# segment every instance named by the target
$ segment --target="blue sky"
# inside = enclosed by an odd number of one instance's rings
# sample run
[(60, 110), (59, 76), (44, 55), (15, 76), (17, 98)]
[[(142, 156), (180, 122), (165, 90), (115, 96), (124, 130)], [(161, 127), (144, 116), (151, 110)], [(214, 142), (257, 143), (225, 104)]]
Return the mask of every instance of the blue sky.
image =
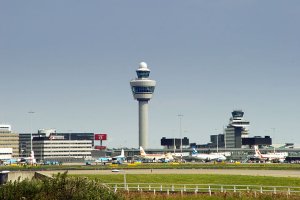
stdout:
[[(32, 130), (43, 128), (56, 128), (58, 132), (85, 132), (108, 133), (108, 140), (105, 144), (110, 147), (138, 147), (138, 103), (133, 99), (128, 82), (135, 77), (135, 71), (141, 61), (145, 61), (151, 70), (150, 77), (158, 82), (154, 96), (149, 105), (149, 147), (160, 147), (160, 137), (179, 137), (179, 122), (178, 113), (183, 114), (182, 121), (183, 136), (189, 137), (191, 142), (204, 143), (209, 142), (209, 135), (221, 132), (223, 127), (227, 125), (232, 109), (242, 109), (245, 113), (245, 118), (251, 122), (250, 136), (271, 135), (277, 143), (292, 142), (300, 144), (300, 110), (299, 106), (300, 98), (299, 81), (300, 47), (299, 37), (300, 1), (283, 1), (270, 0), (262, 1), (249, 0), (207, 1), (196, 0), (186, 1), (171, 0), (163, 1), (158, 0), (146, 1), (134, 0), (122, 1), (91, 1), (62, 0), (37, 1), (0, 1), (0, 67), (1, 71), (0, 88), (2, 92), (0, 100), (0, 122), (11, 124), (15, 132), (30, 132), (30, 117), (32, 118)], [(31, 116), (27, 113), (32, 110), (36, 112)]]

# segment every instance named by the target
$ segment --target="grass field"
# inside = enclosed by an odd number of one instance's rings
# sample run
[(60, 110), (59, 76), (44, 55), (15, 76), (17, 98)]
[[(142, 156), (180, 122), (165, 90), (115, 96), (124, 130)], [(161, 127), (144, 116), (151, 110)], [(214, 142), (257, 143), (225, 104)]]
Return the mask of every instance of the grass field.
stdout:
[[(282, 177), (259, 176), (231, 175), (224, 175), (202, 174), (138, 174), (127, 174), (126, 179), (127, 183), (153, 183), (176, 184), (213, 184), (236, 185), (258, 185), (281, 186), (289, 186), (300, 187), (300, 178)], [(68, 174), (71, 176), (84, 176), (90, 179), (98, 179), (105, 183), (124, 183), (124, 174), (102, 175), (76, 175)]]
[[(287, 195), (287, 188), (277, 188), (277, 195), (272, 192), (273, 187), (264, 187), (265, 189), (269, 189), (269, 192), (260, 193), (259, 190), (260, 186), (277, 186), (300, 187), (300, 178), (282, 177), (259, 176), (225, 175), (201, 174), (126, 174), (126, 184), (133, 185), (139, 185), (144, 192), (136, 192), (122, 193), (126, 199), (138, 199), (142, 200), (159, 199), (169, 200), (173, 199), (188, 200), (195, 199), (214, 200), (229, 199), (249, 200), (253, 199), (270, 200), (299, 199), (298, 193), (294, 193), (291, 195)], [(106, 183), (114, 188), (116, 184), (120, 189), (124, 188), (124, 174), (102, 175), (75, 175), (69, 174), (69, 176), (81, 177), (82, 176), (86, 177), (90, 180), (99, 180), (103, 183)], [(258, 185), (258, 187), (254, 187), (250, 186), (250, 191), (248, 192), (245, 190), (241, 192), (233, 192), (232, 187), (227, 185), (233, 185), (238, 189), (246, 188), (238, 185)], [(208, 187), (200, 184), (209, 184), (214, 193), (211, 197), (207, 192), (209, 191), (203, 188)], [(182, 187), (178, 184), (187, 184), (186, 189), (187, 193), (181, 194), (180, 191)], [(169, 194), (171, 195), (166, 195), (166, 188), (170, 189), (172, 187), (178, 192)], [(153, 190), (156, 186), (156, 191), (159, 191), (160, 184), (162, 184), (164, 193), (153, 193)], [(204, 193), (194, 193), (196, 186), (190, 184), (199, 184), (199, 192), (206, 192)], [(224, 185), (225, 193), (220, 191), (220, 185)], [(151, 192), (147, 187), (151, 182)], [(300, 191), (299, 188), (294, 188), (293, 191)], [(142, 184), (147, 183), (149, 184)]]

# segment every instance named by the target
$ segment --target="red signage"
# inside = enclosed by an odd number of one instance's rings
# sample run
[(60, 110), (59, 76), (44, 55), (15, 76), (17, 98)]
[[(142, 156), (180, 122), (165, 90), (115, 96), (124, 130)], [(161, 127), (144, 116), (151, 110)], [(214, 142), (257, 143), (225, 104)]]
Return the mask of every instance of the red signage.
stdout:
[(106, 149), (106, 146), (95, 146), (95, 149), (102, 150)]
[(95, 140), (107, 140), (107, 134), (95, 134)]

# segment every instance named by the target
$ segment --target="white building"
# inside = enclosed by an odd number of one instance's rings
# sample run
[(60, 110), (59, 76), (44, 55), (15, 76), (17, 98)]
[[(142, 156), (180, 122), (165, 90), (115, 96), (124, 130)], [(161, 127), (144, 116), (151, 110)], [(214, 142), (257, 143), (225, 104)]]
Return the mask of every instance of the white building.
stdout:
[(11, 132), (11, 125), (4, 124), (0, 124), (0, 131), (4, 131)]
[[(54, 138), (51, 140), (45, 137), (40, 137), (42, 138), (34, 138), (33, 143), (33, 149), (35, 157), (38, 161), (41, 160), (55, 160), (64, 162), (65, 161), (77, 159), (91, 159), (92, 144), (92, 140), (64, 140), (60, 138)], [(27, 152), (30, 152), (30, 149), (26, 149)], [(30, 147), (30, 144), (26, 146)]]
[(12, 156), (15, 157), (19, 157), (19, 134), (17, 133), (12, 132), (11, 127), (11, 125), (1, 124), (0, 125), (0, 148), (12, 148), (13, 154)]
[(5, 160), (12, 159), (13, 149), (11, 148), (0, 148), (0, 160)]

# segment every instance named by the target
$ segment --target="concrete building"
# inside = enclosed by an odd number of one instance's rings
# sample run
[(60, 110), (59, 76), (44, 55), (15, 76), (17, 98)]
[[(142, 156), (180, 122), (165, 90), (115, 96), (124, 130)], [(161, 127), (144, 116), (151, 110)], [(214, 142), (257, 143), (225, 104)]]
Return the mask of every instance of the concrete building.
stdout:
[(242, 138), (247, 138), (249, 133), (249, 129), (250, 123), (251, 122), (247, 121), (243, 118), (244, 112), (240, 110), (234, 110), (232, 113), (232, 117), (231, 117), (228, 125), (225, 130), (225, 144), (224, 144), (226, 148), (241, 148), (242, 146)]
[(189, 138), (186, 137), (182, 138), (169, 138), (163, 137), (161, 140), (161, 146), (164, 146), (165, 149), (181, 149), (181, 144), (183, 148), (185, 148), (189, 147), (190, 143), (189, 145)]
[(255, 145), (266, 147), (272, 145), (272, 138), (269, 136), (265, 136), (264, 138), (260, 136), (255, 136), (251, 138), (250, 137), (246, 138), (242, 138), (242, 145), (249, 145), (247, 146), (251, 147)]
[(0, 160), (7, 160), (12, 158), (13, 150), (12, 148), (0, 148)]
[(148, 144), (148, 102), (152, 97), (152, 95), (154, 91), (156, 83), (156, 81), (149, 79), (150, 71), (150, 69), (148, 68), (146, 63), (142, 62), (141, 62), (138, 69), (136, 70), (137, 76), (138, 78), (135, 79), (131, 81), (130, 82), (131, 87), (134, 98), (135, 99), (140, 102), (139, 103), (139, 146), (142, 146), (143, 148), (147, 148)]
[[(48, 137), (35, 137), (32, 142), (34, 154), (37, 161), (43, 160), (44, 161), (50, 160), (53, 161), (60, 161), (65, 162), (78, 160), (91, 159), (92, 144), (92, 140), (65, 140), (63, 136), (55, 136), (51, 135)], [(26, 152), (30, 152), (30, 141), (28, 141), (26, 146), (27, 146)]]
[(2, 124), (1, 126), (0, 124), (0, 148), (12, 148), (12, 156), (15, 157), (19, 157), (19, 135), (18, 133), (14, 133), (11, 131), (11, 127), (10, 125), (6, 125)]
[[(50, 137), (50, 135), (63, 136), (63, 139), (66, 140), (88, 140), (92, 141), (92, 146), (94, 146), (94, 133), (76, 133), (72, 132), (66, 133), (57, 133), (55, 129), (40, 129), (39, 128), (38, 133), (34, 133), (32, 134), (33, 138)], [(30, 143), (31, 133), (21, 133), (19, 134), (20, 146), (20, 155), (25, 156), (30, 156)]]

